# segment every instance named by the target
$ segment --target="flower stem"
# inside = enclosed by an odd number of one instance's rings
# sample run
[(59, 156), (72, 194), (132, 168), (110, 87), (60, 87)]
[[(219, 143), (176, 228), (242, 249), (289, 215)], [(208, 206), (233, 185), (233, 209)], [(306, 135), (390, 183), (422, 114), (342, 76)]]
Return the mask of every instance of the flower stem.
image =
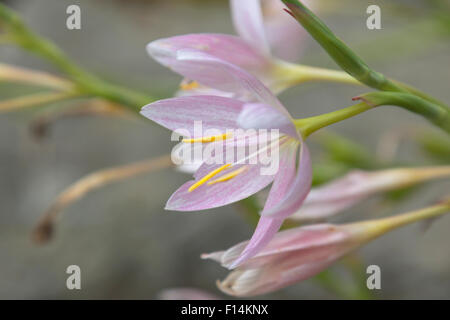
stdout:
[(283, 79), (283, 83), (286, 87), (312, 81), (321, 82), (332, 82), (359, 85), (363, 85), (363, 84), (344, 71), (322, 68), (290, 63), (283, 61), (276, 61), (276, 72), (281, 75), (280, 79)]
[(386, 218), (371, 221), (361, 222), (354, 223), (354, 225), (358, 224), (360, 226), (365, 226), (369, 229), (363, 228), (359, 229), (361, 230), (366, 229), (363, 237), (369, 240), (373, 239), (386, 233), (394, 229), (416, 222), (432, 218), (435, 218), (450, 212), (450, 202), (447, 198), (447, 200), (439, 204), (422, 209)]
[(333, 112), (327, 113), (312, 117), (301, 119), (297, 119), (293, 121), (296, 127), (300, 129), (304, 138), (308, 137), (312, 133), (320, 129), (344, 120), (355, 116), (359, 114), (371, 109), (375, 106), (369, 104), (365, 102), (360, 102), (360, 103)]
[(370, 87), (383, 91), (411, 93), (435, 104), (448, 108), (445, 104), (412, 87), (390, 79), (384, 76), (383, 74), (372, 69), (352, 50), (341, 40), (312, 12), (298, 0), (282, 0), (289, 9), (289, 13), (295, 18), (322, 47), (328, 54), (342, 69), (361, 82)]
[(5, 29), (7, 37), (12, 43), (49, 61), (71, 78), (75, 84), (78, 91), (82, 94), (101, 97), (114, 102), (119, 103), (135, 111), (144, 105), (156, 99), (153, 97), (113, 84), (101, 79), (75, 64), (63, 51), (50, 41), (36, 34), (26, 26), (17, 14), (4, 5), (0, 4), (0, 19)]
[(64, 91), (70, 91), (74, 89), (74, 86), (72, 82), (67, 80), (44, 72), (36, 71), (15, 66), (6, 64), (0, 63), (0, 81), (16, 82), (30, 84), (38, 86), (47, 87), (51, 89), (59, 90)]
[(353, 99), (362, 101), (352, 106), (328, 113), (308, 118), (294, 120), (294, 123), (301, 132), (304, 138), (308, 137), (312, 133), (322, 128), (355, 116), (361, 113), (376, 107), (384, 105), (392, 105), (397, 106), (418, 114), (427, 119), (448, 133), (450, 133), (450, 108), (435, 104), (421, 98), (415, 95), (407, 93), (391, 92), (371, 92)]
[(62, 191), (50, 207), (39, 220), (33, 232), (33, 240), (37, 243), (42, 244), (48, 242), (51, 238), (54, 230), (55, 224), (64, 209), (90, 192), (111, 183), (127, 179), (133, 177), (173, 166), (170, 155), (164, 155), (164, 156), (153, 158), (143, 161), (109, 168), (94, 172), (82, 178)]
[(39, 93), (12, 99), (0, 101), (0, 113), (9, 111), (16, 110), (43, 104), (48, 104), (68, 99), (70, 99), (81, 96), (75, 92), (59, 92), (55, 93), (51, 93)]

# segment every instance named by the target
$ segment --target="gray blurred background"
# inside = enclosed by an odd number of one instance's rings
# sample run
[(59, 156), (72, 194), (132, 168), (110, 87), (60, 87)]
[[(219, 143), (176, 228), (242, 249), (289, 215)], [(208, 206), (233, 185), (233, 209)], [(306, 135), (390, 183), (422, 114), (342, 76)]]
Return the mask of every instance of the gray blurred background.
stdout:
[[(166, 200), (189, 176), (169, 169), (120, 182), (90, 193), (65, 211), (52, 242), (45, 246), (35, 246), (30, 239), (30, 233), (37, 220), (61, 191), (82, 176), (105, 167), (128, 163), (171, 152), (169, 132), (140, 118), (134, 120), (106, 117), (64, 119), (54, 125), (48, 138), (38, 144), (29, 134), (29, 121), (44, 109), (39, 107), (33, 110), (0, 115), (0, 299), (153, 299), (165, 288), (185, 286), (200, 288), (224, 297), (215, 287), (215, 280), (224, 278), (226, 271), (213, 262), (200, 260), (201, 253), (224, 249), (249, 237), (253, 229), (233, 206), (192, 214), (163, 211)], [(145, 46), (149, 41), (168, 36), (199, 32), (233, 33), (227, 1), (49, 0), (16, 0), (8, 2), (36, 32), (54, 41), (82, 66), (112, 81), (153, 94), (168, 95), (177, 88), (180, 77), (159, 65), (145, 54)], [(417, 26), (427, 16), (391, 8), (391, 3), (406, 4), (420, 10), (427, 1), (376, 1), (382, 8), (382, 30), (367, 31), (365, 10), (372, 1), (341, 1), (321, 0), (322, 16), (334, 31), (379, 71), (418, 87), (444, 101), (450, 101), (449, 44), (447, 33)], [(450, 217), (443, 217), (425, 233), (416, 225), (392, 232), (358, 251), (363, 266), (378, 264), (382, 272), (382, 289), (374, 294), (374, 298), (399, 299), (450, 299)], [(283, 93), (281, 98), (295, 117), (311, 116), (350, 105), (350, 98), (368, 89), (335, 84), (305, 84)], [(333, 130), (374, 150), (382, 134), (401, 126), (425, 127), (430, 125), (417, 116), (392, 107), (384, 107), (334, 126)], [(311, 279), (262, 298), (290, 299), (341, 298)], [(450, 187), (449, 181), (439, 181), (419, 190), (412, 197), (383, 213), (392, 214), (414, 209), (435, 200)], [(58, 73), (48, 63), (15, 48), (1, 46), (0, 62)], [(302, 63), (337, 68), (322, 50), (310, 39)], [(68, 31), (65, 26), (66, 9), (71, 3), (81, 6), (82, 30)], [(82, 290), (69, 291), (66, 287), (66, 267), (72, 264), (80, 265), (82, 273)], [(416, 149), (408, 144), (400, 149), (399, 158), (407, 163), (430, 164)], [(340, 219), (346, 221), (370, 218), (369, 205), (362, 204)], [(0, 97), (4, 98), (24, 92), (12, 85), (0, 84)]]

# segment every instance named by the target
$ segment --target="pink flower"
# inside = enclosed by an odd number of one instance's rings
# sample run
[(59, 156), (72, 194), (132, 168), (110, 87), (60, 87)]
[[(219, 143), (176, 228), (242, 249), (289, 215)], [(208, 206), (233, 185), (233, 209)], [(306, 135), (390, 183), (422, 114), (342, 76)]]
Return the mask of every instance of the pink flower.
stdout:
[[(248, 197), (273, 183), (259, 222), (254, 234), (246, 249), (234, 263), (235, 267), (255, 254), (266, 245), (279, 229), (284, 219), (299, 209), (309, 191), (312, 177), (310, 155), (289, 113), (272, 93), (257, 79), (236, 66), (198, 52), (191, 52), (191, 61), (198, 61), (201, 66), (189, 65), (189, 71), (194, 76), (198, 74), (209, 79), (211, 83), (219, 83), (225, 78), (229, 79), (227, 83), (230, 87), (239, 89), (243, 96), (250, 96), (260, 102), (250, 103), (232, 98), (216, 96), (194, 96), (180, 97), (158, 101), (144, 107), (140, 113), (146, 117), (171, 130), (183, 129), (189, 136), (186, 142), (239, 143), (239, 138), (230, 138), (227, 133), (229, 130), (246, 129), (277, 129), (280, 133), (269, 143), (270, 147), (279, 146), (279, 160), (278, 170), (271, 175), (261, 174), (262, 163), (251, 164), (250, 159), (259, 156), (264, 148), (259, 148), (257, 152), (224, 164), (211, 164), (203, 163), (194, 175), (194, 179), (184, 184), (171, 196), (166, 205), (166, 209), (181, 211), (197, 211), (226, 205)], [(194, 123), (201, 120), (204, 130), (214, 129), (218, 134), (213, 137), (195, 137)], [(248, 145), (253, 139), (244, 139), (243, 144)], [(221, 141), (210, 142), (217, 139)]]
[[(221, 34), (190, 34), (157, 40), (147, 44), (147, 51), (154, 59), (163, 65), (180, 74), (185, 78), (180, 86), (179, 96), (203, 94), (224, 96), (248, 99), (249, 97), (242, 96), (242, 89), (229, 84), (230, 79), (226, 77), (216, 77), (212, 79), (208, 76), (212, 64), (229, 64), (255, 76), (273, 91), (277, 93), (289, 86), (284, 83), (284, 76), (277, 75), (277, 66), (273, 60), (250, 45), (239, 37)], [(206, 68), (205, 72), (200, 72), (202, 68)]]
[[(259, 295), (274, 291), (313, 276), (329, 266), (342, 256), (361, 244), (361, 227), (336, 226), (328, 224), (322, 224), (286, 230), (278, 233), (267, 246), (250, 259), (231, 272), (222, 282), (218, 282), (219, 289), (228, 294), (241, 297)], [(212, 259), (229, 268), (248, 244), (244, 242), (224, 251), (201, 255), (203, 259)]]
[(233, 22), (236, 30), (240, 37), (260, 51), (268, 55), (272, 52), (277, 57), (290, 61), (298, 59), (300, 55), (307, 34), (305, 30), (298, 25), (295, 20), (289, 18), (284, 10), (286, 7), (281, 1), (275, 0), (230, 0)]
[[(228, 85), (229, 78), (220, 78), (210, 79), (207, 73), (200, 74), (196, 69), (201, 68), (207, 63), (204, 59), (207, 55), (217, 63), (221, 62), (231, 64), (246, 71), (255, 76), (274, 92), (279, 93), (293, 84), (291, 77), (298, 77), (295, 72), (291, 75), (286, 63), (271, 57), (271, 49), (282, 57), (297, 55), (304, 39), (305, 31), (283, 10), (284, 6), (281, 1), (269, 0), (256, 0), (236, 1), (232, 0), (231, 4), (234, 24), (241, 37), (221, 34), (191, 34), (156, 40), (148, 44), (147, 50), (150, 55), (160, 63), (185, 77), (180, 86), (179, 96), (204, 94), (202, 95), (218, 95), (243, 99), (250, 98), (241, 96), (241, 89)], [(203, 59), (199, 60), (191, 52), (203, 52)]]
[(433, 179), (448, 177), (450, 174), (450, 166), (439, 166), (437, 167), (413, 168), (400, 168), (368, 172), (357, 170), (351, 172), (342, 177), (322, 186), (312, 189), (301, 208), (288, 219), (302, 222), (306, 222), (315, 221), (328, 218), (342, 212), (373, 195), (383, 192), (411, 186)]
[[(342, 225), (323, 224), (301, 227), (280, 232), (273, 238), (267, 246), (230, 273), (224, 281), (218, 283), (219, 288), (225, 293), (235, 296), (251, 296), (263, 294), (277, 290), (309, 278), (317, 274), (327, 268), (343, 256), (372, 240), (390, 231), (408, 224), (425, 219), (437, 217), (450, 212), (450, 202), (446, 201), (434, 206), (412, 212), (381, 219), (360, 222)], [(202, 255), (202, 258), (215, 260), (228, 268), (232, 267), (236, 257), (240, 256), (248, 242), (243, 242), (225, 251)]]

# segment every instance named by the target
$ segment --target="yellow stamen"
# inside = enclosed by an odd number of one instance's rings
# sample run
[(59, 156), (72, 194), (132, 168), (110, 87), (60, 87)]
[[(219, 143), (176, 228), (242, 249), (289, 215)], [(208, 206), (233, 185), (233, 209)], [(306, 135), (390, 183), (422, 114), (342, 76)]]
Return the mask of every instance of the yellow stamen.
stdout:
[(198, 181), (191, 186), (188, 190), (190, 192), (194, 190), (202, 185), (219, 173), (232, 165), (230, 164), (226, 164), (212, 171), (206, 175)]
[(193, 90), (199, 88), (199, 83), (195, 81), (191, 81), (189, 82), (184, 82), (180, 84), (180, 88), (183, 90)]
[(183, 139), (182, 142), (187, 143), (198, 143), (196, 142), (205, 143), (217, 141), (224, 140), (228, 139), (231, 135), (231, 133), (227, 133), (223, 134), (214, 136), (205, 137), (190, 139)]
[(248, 166), (244, 166), (240, 168), (222, 176), (212, 181), (208, 182), (208, 185), (212, 185), (213, 184), (230, 180), (246, 170), (247, 170)]

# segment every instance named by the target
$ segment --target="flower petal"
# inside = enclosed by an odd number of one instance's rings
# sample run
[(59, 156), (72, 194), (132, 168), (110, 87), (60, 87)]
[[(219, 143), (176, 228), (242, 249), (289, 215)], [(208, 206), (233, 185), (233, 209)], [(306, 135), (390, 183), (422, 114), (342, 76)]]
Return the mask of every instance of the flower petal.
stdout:
[(282, 199), (279, 199), (278, 203), (270, 208), (264, 209), (261, 213), (262, 216), (281, 218), (285, 218), (295, 212), (301, 207), (310, 190), (312, 181), (312, 169), (310, 155), (308, 148), (302, 141), (299, 156), (299, 162), (296, 176), (289, 189)]
[(200, 51), (188, 50), (179, 50), (177, 56), (177, 63), (172, 66), (173, 69), (185, 77), (196, 81), (203, 85), (211, 87), (218, 90), (235, 93), (236, 98), (246, 101), (257, 101), (265, 103), (281, 110), (285, 109), (274, 95), (263, 83), (250, 73), (236, 65), (206, 53)]
[(260, 0), (231, 0), (230, 2), (233, 22), (236, 30), (239, 35), (249, 43), (262, 52), (269, 54), (270, 51), (267, 39), (266, 39), (261, 2)]
[[(265, 205), (264, 210), (268, 210), (277, 205), (280, 199), (284, 199), (285, 194), (287, 193), (295, 177), (296, 161), (296, 143), (289, 145), (285, 145), (280, 150), (280, 157), (279, 170), (276, 176)], [(230, 269), (234, 268), (252, 257), (260, 251), (272, 239), (283, 223), (284, 218), (261, 217), (259, 222), (253, 235), (246, 247), (234, 262), (228, 265)]]
[(275, 0), (269, 0), (265, 2), (263, 11), (267, 13), (264, 18), (265, 31), (272, 53), (277, 57), (285, 60), (292, 61), (298, 60), (302, 51), (304, 44), (307, 39), (307, 32), (298, 24), (296, 20), (292, 18), (283, 10), (286, 6), (281, 1)]
[[(181, 82), (180, 89), (175, 93), (174, 97), (180, 97), (198, 95), (207, 95), (220, 96), (224, 97), (233, 98), (234, 94), (232, 93), (219, 90), (201, 85), (188, 79), (183, 79), (182, 84)], [(190, 86), (189, 85), (190, 83), (194, 83), (194, 85)]]
[(199, 135), (194, 133), (194, 122), (198, 121), (202, 121), (202, 130), (211, 130), (216, 129), (224, 132), (228, 129), (237, 129), (237, 119), (243, 107), (243, 102), (234, 99), (216, 96), (189, 96), (160, 100), (143, 107), (140, 113), (146, 117), (171, 130), (183, 129), (189, 131), (192, 137)]
[(191, 50), (200, 51), (240, 67), (252, 73), (257, 77), (262, 72), (271, 67), (272, 61), (242, 39), (238, 37), (224, 34), (189, 34), (174, 37), (159, 39), (148, 44), (147, 51), (155, 60), (167, 67), (172, 68), (176, 71), (176, 67), (178, 64), (177, 57), (178, 51)]
[[(183, 211), (192, 211), (203, 210), (223, 206), (246, 198), (259, 191), (271, 183), (275, 179), (273, 175), (260, 175), (261, 164), (249, 165), (245, 164), (233, 166), (231, 170), (237, 170), (244, 166), (248, 166), (245, 170), (233, 179), (209, 185), (206, 183), (191, 191), (187, 190), (195, 183), (204, 176), (197, 173), (200, 172), (210, 172), (222, 166), (219, 164), (211, 165), (203, 164), (195, 175), (196, 179), (185, 183), (171, 196), (166, 205), (166, 210)], [(219, 179), (222, 175), (227, 174), (229, 169), (214, 177), (214, 179)]]
[(249, 242), (245, 248), (241, 253), (238, 258), (231, 263), (224, 266), (232, 270), (252, 257), (260, 251), (275, 235), (283, 223), (283, 219), (273, 218), (261, 217), (256, 228), (252, 237)]
[(281, 261), (279, 265), (271, 265), (264, 267), (251, 269), (239, 268), (229, 274), (224, 281), (218, 283), (219, 289), (230, 295), (240, 297), (247, 297), (259, 295), (275, 291), (298, 282), (309, 278), (317, 274), (325, 269), (336, 261), (332, 260), (321, 261), (314, 263), (301, 264), (296, 267), (289, 269), (285, 267), (283, 262), (292, 263), (296, 262), (293, 260), (285, 259), (285, 261)]
[(299, 139), (300, 137), (290, 115), (284, 107), (281, 110), (262, 103), (248, 103), (243, 106), (242, 111), (237, 120), (239, 126), (245, 129), (279, 129), (281, 133), (287, 134), (294, 138)]
[[(306, 250), (310, 248), (315, 248), (319, 251), (319, 247), (330, 247), (348, 238), (349, 234), (346, 230), (330, 224), (315, 224), (291, 229), (278, 232), (268, 244), (254, 256), (239, 266), (241, 268), (253, 268), (262, 266), (276, 260), (280, 259), (281, 255), (289, 254)], [(243, 252), (249, 241), (245, 241), (234, 246), (225, 251), (216, 252), (202, 255), (202, 259), (211, 259), (217, 261), (223, 266), (231, 265)], [(306, 260), (309, 256), (304, 255)]]

